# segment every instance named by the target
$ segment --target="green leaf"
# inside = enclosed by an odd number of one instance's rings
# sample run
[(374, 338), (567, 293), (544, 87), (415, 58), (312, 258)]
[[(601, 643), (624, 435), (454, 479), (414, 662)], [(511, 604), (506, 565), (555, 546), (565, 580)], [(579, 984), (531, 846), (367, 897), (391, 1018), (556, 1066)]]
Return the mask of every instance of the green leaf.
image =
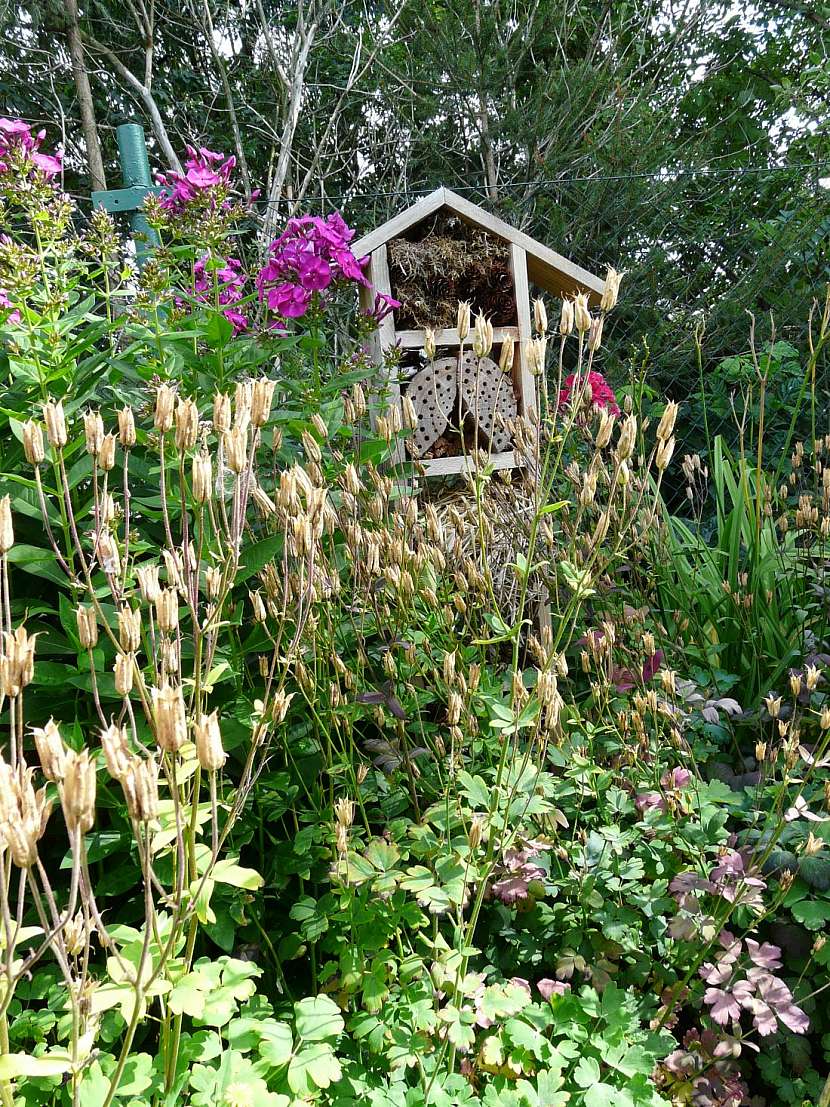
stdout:
[(292, 1033), (290, 1028), (286, 1023), (269, 1020), (265, 1020), (262, 1025), (264, 1030), (259, 1046), (259, 1053), (263, 1060), (276, 1067), (283, 1065), (288, 1062), (291, 1056), (293, 1045)]
[(599, 1083), (600, 1079), (600, 1067), (598, 1063), (594, 1058), (583, 1056), (579, 1061), (574, 1070), (573, 1075), (574, 1082), (581, 1088), (589, 1088)]
[(491, 791), (481, 776), (474, 776), (465, 770), (460, 770), (457, 775), (457, 779), (461, 787), (462, 792), (474, 810), (489, 810), (491, 795)]
[(314, 1042), (304, 1047), (291, 1059), (288, 1070), (288, 1083), (292, 1091), (301, 1096), (312, 1096), (318, 1088), (326, 1088), (339, 1080), (342, 1074), (341, 1067), (333, 1052), (332, 1048), (327, 1042)]
[(238, 584), (257, 573), (281, 553), (283, 546), (283, 535), (274, 535), (254, 543), (244, 549), (240, 558), (240, 567), (235, 579)]
[(229, 858), (218, 861), (211, 872), (211, 876), (214, 881), (250, 891), (257, 891), (264, 883), (262, 876), (253, 869), (239, 866), (236, 858)]
[(791, 906), (792, 915), (809, 930), (819, 930), (830, 918), (830, 902), (814, 900), (801, 900)]
[(49, 1053), (37, 1057), (26, 1053), (13, 1053), (0, 1056), (0, 1080), (8, 1081), (21, 1077), (29, 1077), (36, 1078), (61, 1075), (71, 1069), (71, 1058), (68, 1052), (64, 1050), (55, 1050)]
[(344, 1021), (338, 1007), (330, 997), (325, 995), (319, 995), (315, 997), (308, 997), (294, 1004), (296, 1033), (303, 1041), (318, 1041), (337, 1038), (344, 1030)]
[(116, 1096), (137, 1095), (146, 1090), (152, 1082), (152, 1057), (145, 1053), (134, 1053), (129, 1056), (116, 1092)]

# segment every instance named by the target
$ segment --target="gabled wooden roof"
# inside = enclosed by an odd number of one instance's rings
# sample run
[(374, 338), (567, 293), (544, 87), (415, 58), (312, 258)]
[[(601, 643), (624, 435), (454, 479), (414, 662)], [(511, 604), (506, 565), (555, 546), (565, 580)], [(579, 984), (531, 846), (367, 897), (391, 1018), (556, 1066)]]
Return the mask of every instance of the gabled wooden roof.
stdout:
[(439, 188), (352, 244), (351, 249), (360, 258), (395, 238), (433, 213), (445, 208), (455, 213), (465, 222), (521, 247), (526, 251), (528, 276), (533, 283), (550, 294), (559, 296), (583, 290), (598, 296), (602, 291), (604, 280), (590, 272), (456, 193), (446, 188)]

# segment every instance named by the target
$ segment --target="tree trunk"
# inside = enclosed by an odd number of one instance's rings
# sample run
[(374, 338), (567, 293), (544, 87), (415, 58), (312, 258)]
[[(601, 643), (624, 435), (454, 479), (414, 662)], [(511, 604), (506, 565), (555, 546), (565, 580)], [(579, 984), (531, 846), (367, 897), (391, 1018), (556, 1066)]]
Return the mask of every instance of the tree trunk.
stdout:
[(67, 19), (67, 40), (72, 63), (73, 75), (78, 98), (82, 129), (86, 146), (91, 186), (92, 190), (99, 191), (105, 190), (107, 186), (91, 88), (80, 33), (78, 9), (76, 0), (63, 0)]

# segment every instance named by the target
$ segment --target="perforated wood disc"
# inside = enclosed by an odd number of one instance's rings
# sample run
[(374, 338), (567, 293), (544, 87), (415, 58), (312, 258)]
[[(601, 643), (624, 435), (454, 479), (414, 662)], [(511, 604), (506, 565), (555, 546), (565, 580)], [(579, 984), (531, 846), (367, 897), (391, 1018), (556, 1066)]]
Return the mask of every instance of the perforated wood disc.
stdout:
[(417, 427), (408, 441), (408, 447), (413, 456), (422, 457), (446, 429), (455, 412), (457, 400), (457, 383), (458, 369), (457, 358), (441, 358), (418, 372), (409, 383), (406, 393), (413, 405), (418, 418)]
[(486, 438), (493, 452), (503, 452), (511, 447), (511, 434), (506, 428), (516, 419), (518, 413), (516, 399), (511, 378), (490, 358), (478, 359), (471, 350), (464, 353), (460, 368), (461, 393), (464, 405), (474, 416), (479, 430)]

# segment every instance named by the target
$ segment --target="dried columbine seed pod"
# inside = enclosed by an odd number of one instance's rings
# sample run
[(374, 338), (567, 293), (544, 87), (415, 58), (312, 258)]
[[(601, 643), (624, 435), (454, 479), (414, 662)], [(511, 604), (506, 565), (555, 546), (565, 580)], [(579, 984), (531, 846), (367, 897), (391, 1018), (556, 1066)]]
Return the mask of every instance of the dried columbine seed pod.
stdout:
[(218, 713), (215, 709), (211, 714), (200, 716), (198, 722), (194, 723), (194, 734), (197, 757), (202, 768), (209, 772), (216, 772), (223, 767), (227, 756), (223, 748), (218, 718)]
[(434, 359), (436, 351), (436, 331), (432, 328), (424, 328), (424, 353), (426, 358), (431, 361)]
[(194, 401), (189, 399), (179, 400), (175, 413), (176, 430), (175, 435), (175, 443), (178, 450), (192, 449), (196, 443), (198, 435), (198, 428), (199, 420), (198, 409)]
[(255, 427), (261, 427), (267, 423), (270, 413), (275, 386), (275, 382), (264, 377), (253, 382), (251, 400), (251, 421)]
[(132, 690), (134, 679), (135, 655), (131, 652), (126, 653), (119, 653), (116, 657), (114, 667), (114, 680), (116, 693), (121, 696), (128, 696)]
[(97, 617), (94, 608), (81, 605), (76, 609), (76, 619), (78, 636), (81, 647), (87, 649), (92, 649), (97, 645), (98, 637)]
[(578, 293), (575, 298), (574, 303), (574, 323), (577, 331), (582, 334), (588, 331), (591, 325), (591, 317), (588, 305), (588, 295), (585, 293)]
[(55, 402), (50, 401), (43, 405), (44, 420), (46, 425), (47, 437), (50, 444), (57, 449), (63, 448), (66, 444), (68, 439), (65, 418), (61, 401)]
[(574, 304), (572, 300), (567, 299), (563, 299), (559, 327), (559, 334), (564, 337), (572, 333), (574, 326)]
[(59, 782), (63, 780), (66, 761), (67, 751), (57, 725), (51, 717), (43, 728), (33, 728), (33, 735), (36, 748), (44, 775), (53, 782)]
[(88, 750), (83, 750), (80, 754), (69, 749), (66, 758), (63, 787), (61, 799), (66, 823), (70, 832), (78, 831), (85, 833), (90, 830), (94, 822), (96, 787), (96, 774), (95, 763), (91, 760)]
[(10, 499), (10, 495), (5, 495), (0, 500), (0, 554), (4, 554), (8, 552), (14, 544), (14, 535)]
[(154, 759), (142, 760), (137, 757), (131, 757), (121, 780), (129, 815), (137, 821), (147, 823), (156, 819), (158, 814), (158, 765)]
[(96, 411), (88, 410), (83, 417), (86, 449), (88, 454), (96, 456), (99, 452), (104, 435), (104, 431), (103, 422), (100, 413)]
[(157, 388), (154, 415), (154, 427), (161, 433), (165, 433), (171, 429), (173, 424), (175, 401), (175, 393), (167, 384), (162, 384)]
[(137, 567), (136, 574), (140, 592), (142, 598), (146, 603), (155, 604), (160, 592), (159, 573), (159, 568), (156, 563)]
[(134, 417), (131, 407), (127, 406), (120, 410), (118, 414), (119, 436), (119, 440), (122, 446), (126, 450), (132, 448), (136, 442), (136, 435)]
[(666, 440), (659, 439), (656, 452), (655, 463), (657, 470), (663, 472), (669, 465), (675, 446), (675, 439), (671, 437)]
[(210, 455), (203, 451), (193, 456), (192, 467), (192, 488), (194, 500), (198, 503), (203, 504), (212, 496), (212, 464)]
[(534, 324), (537, 334), (544, 335), (547, 333), (548, 325), (548, 320), (546, 308), (544, 302), (540, 297), (533, 300)]
[(679, 408), (679, 405), (673, 401), (669, 401), (666, 406), (662, 415), (656, 433), (657, 440), (663, 441), (667, 440), (672, 436)]
[(108, 472), (114, 467), (115, 459), (116, 437), (112, 432), (108, 432), (103, 438), (100, 445), (98, 456), (98, 462), (99, 466), (103, 471)]
[(28, 463), (34, 466), (38, 466), (44, 461), (45, 455), (43, 436), (41, 425), (30, 419), (22, 425), (22, 436), (25, 455)]
[(588, 339), (588, 347), (589, 351), (595, 351), (601, 346), (603, 327), (603, 316), (598, 316), (593, 319), (590, 327)]
[(615, 307), (618, 299), (620, 285), (623, 274), (617, 271), (613, 268), (609, 267), (607, 273), (600, 304), (602, 311), (610, 311)]
[(9, 697), (17, 696), (33, 679), (34, 671), (34, 658), (36, 635), (28, 635), (22, 624), (13, 633), (3, 632), (3, 651), (0, 657), (0, 692)]
[(112, 723), (100, 732), (101, 742), (107, 769), (111, 776), (115, 779), (121, 780), (127, 771), (131, 757), (125, 729)]
[(236, 474), (241, 474), (245, 468), (247, 457), (247, 430), (240, 426), (235, 425), (231, 430), (224, 434), (223, 441), (228, 467)]
[(141, 620), (140, 609), (133, 610), (125, 605), (118, 612), (118, 622), (119, 640), (121, 647), (124, 651), (135, 651), (139, 648), (141, 641)]
[(620, 431), (617, 447), (617, 454), (620, 462), (624, 462), (630, 457), (633, 452), (636, 440), (637, 430), (637, 421), (635, 415), (629, 415), (623, 422)]
[(515, 343), (511, 340), (507, 340), (502, 343), (499, 362), (499, 366), (501, 371), (506, 374), (511, 372), (513, 367), (515, 354)]
[(457, 323), (456, 327), (459, 339), (462, 343), (469, 334), (471, 313), (471, 307), (469, 302), (459, 301), (457, 312)]
[(160, 589), (155, 601), (156, 617), (161, 633), (170, 634), (175, 632), (179, 624), (178, 594), (175, 588)]
[(187, 726), (184, 700), (181, 687), (166, 685), (160, 689), (156, 688), (152, 689), (152, 696), (155, 722), (156, 740), (160, 748), (166, 752), (176, 753), (187, 739)]
[(222, 435), (230, 429), (231, 425), (231, 403), (229, 395), (221, 393), (217, 393), (214, 397), (213, 404), (213, 426), (214, 430), (218, 435)]

